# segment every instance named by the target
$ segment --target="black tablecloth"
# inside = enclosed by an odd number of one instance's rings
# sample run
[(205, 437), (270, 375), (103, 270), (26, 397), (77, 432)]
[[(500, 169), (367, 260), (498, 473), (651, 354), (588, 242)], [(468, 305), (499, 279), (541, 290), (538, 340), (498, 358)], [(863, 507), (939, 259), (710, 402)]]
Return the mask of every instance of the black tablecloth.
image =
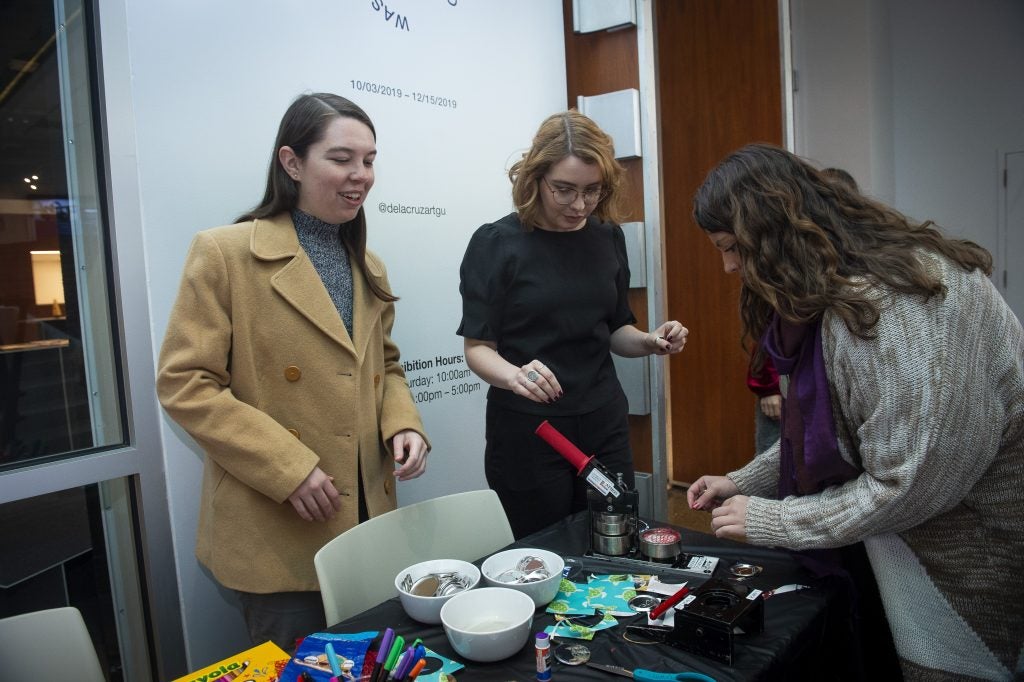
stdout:
[[(842, 677), (844, 640), (849, 627), (849, 609), (844, 584), (836, 578), (813, 578), (790, 552), (753, 547), (682, 528), (684, 553), (720, 557), (714, 577), (729, 578), (728, 567), (738, 561), (762, 566), (764, 571), (744, 583), (766, 591), (790, 583), (809, 585), (809, 589), (774, 596), (764, 602), (764, 631), (758, 634), (737, 635), (732, 666), (664, 644), (636, 644), (622, 639), (626, 624), (646, 624), (646, 616), (619, 617), (619, 626), (597, 632), (592, 642), (581, 641), (591, 650), (591, 661), (664, 672), (698, 671), (719, 680), (777, 680), (822, 679), (830, 677), (826, 669)], [(462, 660), (452, 649), (441, 625), (425, 625), (407, 617), (397, 597), (331, 627), (329, 631), (351, 633), (390, 627), (409, 641), (419, 636), (427, 647), (467, 666), (455, 674), (458, 682), (536, 679), (533, 637), (517, 655), (500, 662), (485, 664)], [(589, 548), (589, 516), (585, 510), (511, 545), (548, 549), (566, 558), (580, 561), (587, 573), (659, 573), (656, 568), (617, 567), (612, 563), (587, 556)], [(569, 666), (552, 660), (554, 679), (590, 680), (609, 679), (609, 674), (586, 666)], [(556, 621), (541, 607), (535, 615), (532, 631), (539, 632)], [(703, 581), (691, 579), (691, 587)]]

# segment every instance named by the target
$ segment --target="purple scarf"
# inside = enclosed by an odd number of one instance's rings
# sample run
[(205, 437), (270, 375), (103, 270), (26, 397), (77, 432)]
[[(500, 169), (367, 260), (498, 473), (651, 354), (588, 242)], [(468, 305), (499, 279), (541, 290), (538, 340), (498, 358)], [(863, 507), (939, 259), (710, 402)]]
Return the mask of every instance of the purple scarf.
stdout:
[(831, 401), (822, 348), (821, 334), (822, 318), (811, 324), (799, 325), (786, 322), (775, 314), (762, 340), (763, 346), (780, 374), (789, 375), (789, 384), (782, 411), (779, 500), (791, 495), (808, 495), (855, 478), (860, 473), (839, 455)]

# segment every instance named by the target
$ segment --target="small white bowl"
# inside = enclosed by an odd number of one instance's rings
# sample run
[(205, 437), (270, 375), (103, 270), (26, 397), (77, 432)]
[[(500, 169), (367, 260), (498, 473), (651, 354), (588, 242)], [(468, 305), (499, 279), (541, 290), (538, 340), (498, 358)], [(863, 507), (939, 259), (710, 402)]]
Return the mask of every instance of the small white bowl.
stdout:
[(440, 613), (442, 606), (459, 592), (443, 596), (421, 596), (408, 593), (402, 587), (405, 576), (409, 574), (414, 582), (432, 573), (456, 572), (469, 578), (470, 583), (467, 591), (477, 586), (481, 577), (480, 569), (468, 562), (452, 559), (438, 559), (421, 562), (405, 568), (396, 575), (394, 583), (404, 610), (412, 618), (423, 623), (434, 624), (441, 623)]
[[(489, 557), (483, 563), (481, 568), (486, 586), (503, 587), (524, 593), (531, 598), (537, 607), (547, 606), (556, 596), (562, 577), (564, 562), (561, 556), (547, 550), (532, 548), (518, 548), (500, 552)], [(507, 570), (514, 569), (521, 560), (528, 556), (536, 557), (542, 560), (551, 577), (540, 581), (517, 584), (502, 582), (496, 578)]]
[(441, 609), (440, 615), (447, 638), (456, 652), (465, 659), (480, 662), (491, 662), (508, 658), (523, 649), (530, 637), (535, 608), (533, 600), (523, 593), (505, 588), (485, 587), (459, 593), (450, 598)]

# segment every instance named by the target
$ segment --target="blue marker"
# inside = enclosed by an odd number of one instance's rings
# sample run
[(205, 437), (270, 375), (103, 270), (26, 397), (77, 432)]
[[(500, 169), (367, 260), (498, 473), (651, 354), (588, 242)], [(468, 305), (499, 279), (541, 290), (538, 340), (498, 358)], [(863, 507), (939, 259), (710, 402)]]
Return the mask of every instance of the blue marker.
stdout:
[(338, 662), (332, 643), (328, 642), (325, 646), (325, 653), (333, 675), (336, 678), (340, 678), (342, 674), (341, 668)]

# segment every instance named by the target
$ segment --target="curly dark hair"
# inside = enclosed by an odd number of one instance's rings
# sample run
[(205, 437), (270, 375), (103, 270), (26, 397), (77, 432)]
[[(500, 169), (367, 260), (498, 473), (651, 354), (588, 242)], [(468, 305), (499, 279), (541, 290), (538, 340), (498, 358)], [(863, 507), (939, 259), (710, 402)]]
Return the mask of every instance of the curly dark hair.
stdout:
[(946, 293), (945, 285), (929, 270), (918, 251), (938, 252), (967, 271), (978, 269), (991, 275), (992, 256), (975, 242), (945, 237), (930, 221), (916, 223), (894, 209), (869, 198), (847, 184), (833, 180), (800, 157), (770, 144), (751, 144), (729, 155), (710, 172), (694, 198), (694, 218), (706, 233), (726, 232), (734, 235), (741, 262), (743, 342), (750, 346), (761, 337), (774, 312), (792, 323), (809, 323), (828, 311), (842, 317), (848, 329), (861, 338), (871, 338), (879, 316), (878, 295), (870, 290), (880, 285), (902, 293), (928, 298)]

